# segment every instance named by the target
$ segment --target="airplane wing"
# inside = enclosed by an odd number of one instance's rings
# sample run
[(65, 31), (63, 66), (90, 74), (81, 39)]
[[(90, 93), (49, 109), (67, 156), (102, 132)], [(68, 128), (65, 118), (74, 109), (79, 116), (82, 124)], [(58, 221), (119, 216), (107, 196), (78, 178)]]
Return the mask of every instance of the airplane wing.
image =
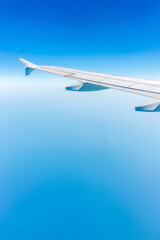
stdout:
[(26, 75), (29, 75), (34, 69), (54, 74), (79, 81), (78, 83), (65, 88), (66, 90), (75, 91), (94, 91), (106, 89), (110, 88), (141, 95), (153, 98), (146, 102), (135, 107), (135, 111), (160, 111), (160, 81), (144, 79), (127, 77), (97, 73), (66, 68), (51, 66), (39, 66), (21, 58), (19, 60), (25, 65), (26, 69)]

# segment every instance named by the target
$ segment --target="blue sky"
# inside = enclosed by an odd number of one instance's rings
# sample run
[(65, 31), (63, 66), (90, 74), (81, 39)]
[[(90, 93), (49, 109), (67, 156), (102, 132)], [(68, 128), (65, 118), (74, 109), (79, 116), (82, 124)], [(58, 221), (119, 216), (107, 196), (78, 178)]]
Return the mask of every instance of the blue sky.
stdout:
[(0, 24), (1, 36), (0, 42), (1, 46), (1, 50), (9, 52), (21, 54), (56, 55), (82, 55), (117, 54), (132, 53), (158, 49), (160, 40), (159, 29), (160, 20), (159, 17), (159, 1), (141, 1), (120, 1), (116, 0), (108, 1), (83, 1), (47, 1), (29, 1), (25, 2), (19, 1), (7, 1), (1, 2), (0, 14), (1, 26)]
[(160, 216), (159, 204), (160, 198), (159, 123), (159, 113), (144, 113), (136, 112), (132, 109), (147, 98), (113, 90), (85, 93), (68, 92), (64, 90), (65, 86), (70, 85), (72, 81), (46, 73), (35, 71), (28, 77), (24, 76), (24, 67), (17, 59), (21, 57), (39, 64), (61, 66), (107, 73), (147, 78), (160, 79), (160, 34), (159, 30), (160, 22), (160, 17), (159, 13), (160, 5), (159, 1), (80, 1), (13, 1), (4, 1), (0, 3), (0, 110), (1, 114), (0, 121), (0, 240), (21, 239), (103, 239), (116, 240), (122, 239), (155, 240), (160, 239), (160, 232), (159, 228)]

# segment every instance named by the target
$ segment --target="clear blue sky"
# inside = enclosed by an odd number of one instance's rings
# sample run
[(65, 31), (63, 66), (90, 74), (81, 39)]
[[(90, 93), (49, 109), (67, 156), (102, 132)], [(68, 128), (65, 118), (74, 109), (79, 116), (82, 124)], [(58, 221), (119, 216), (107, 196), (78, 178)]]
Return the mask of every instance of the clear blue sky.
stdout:
[(118, 240), (160, 240), (160, 210), (159, 206), (160, 194), (159, 113), (138, 113), (131, 109), (147, 99), (145, 97), (109, 90), (99, 92), (83, 93), (68, 92), (63, 89), (72, 82), (63, 78), (40, 72), (33, 72), (29, 78), (24, 76), (24, 68), (21, 63), (16, 60), (20, 57), (25, 58), (38, 64), (62, 66), (107, 73), (149, 78), (160, 79), (160, 1), (119, 1), (115, 0), (105, 1), (61, 1), (6, 1), (0, 2), (0, 136), (0, 240), (7, 240), (49, 239), (60, 240), (66, 239), (75, 240), (87, 239)]
[(85, 55), (129, 53), (133, 53), (142, 51), (153, 50), (159, 48), (160, 37), (159, 30), (160, 19), (159, 14), (160, 1), (152, 0), (137, 0), (133, 1), (121, 0), (122, 1), (114, 0), (107, 1), (101, 0), (98, 1), (94, 0), (90, 1), (86, 0), (76, 1), (69, 0), (69, 1), (60, 0), (54, 1), (30, 1), (25, 2), (19, 1), (6, 1), (1, 2), (0, 11), (0, 27), (1, 35), (0, 42), (1, 50), (14, 53), (25, 54), (29, 54), (68, 55)]

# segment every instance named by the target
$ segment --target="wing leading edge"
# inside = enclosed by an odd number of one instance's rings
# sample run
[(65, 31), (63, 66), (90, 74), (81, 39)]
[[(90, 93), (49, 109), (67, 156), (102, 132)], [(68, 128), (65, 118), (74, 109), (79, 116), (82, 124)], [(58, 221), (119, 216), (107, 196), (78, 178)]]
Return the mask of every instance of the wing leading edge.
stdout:
[(26, 75), (29, 75), (34, 69), (54, 74), (79, 81), (79, 83), (66, 88), (66, 90), (77, 91), (94, 91), (106, 89), (110, 88), (141, 95), (149, 97), (156, 99), (156, 100), (146, 103), (140, 105), (135, 108), (136, 111), (158, 111), (160, 104), (160, 81), (151, 80), (136, 78), (118, 76), (98, 73), (78, 70), (67, 68), (58, 67), (52, 66), (39, 66), (21, 58), (19, 60), (25, 65), (26, 69)]

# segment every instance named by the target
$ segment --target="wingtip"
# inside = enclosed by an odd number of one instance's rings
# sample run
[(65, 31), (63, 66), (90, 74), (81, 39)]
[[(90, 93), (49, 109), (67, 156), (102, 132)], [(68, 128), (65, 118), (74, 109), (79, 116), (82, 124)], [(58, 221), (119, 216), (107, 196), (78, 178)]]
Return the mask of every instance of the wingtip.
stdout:
[(18, 60), (23, 63), (26, 67), (30, 67), (33, 68), (37, 67), (37, 65), (22, 58), (19, 58)]
[(37, 69), (37, 65), (34, 64), (22, 58), (17, 59), (24, 64), (26, 69), (25, 73), (26, 71), (26, 75), (30, 75), (31, 72), (35, 69)]
[(23, 58), (18, 58), (18, 60), (22, 62), (25, 61)]
[(18, 58), (19, 61), (23, 63), (24, 59), (22, 58)]

